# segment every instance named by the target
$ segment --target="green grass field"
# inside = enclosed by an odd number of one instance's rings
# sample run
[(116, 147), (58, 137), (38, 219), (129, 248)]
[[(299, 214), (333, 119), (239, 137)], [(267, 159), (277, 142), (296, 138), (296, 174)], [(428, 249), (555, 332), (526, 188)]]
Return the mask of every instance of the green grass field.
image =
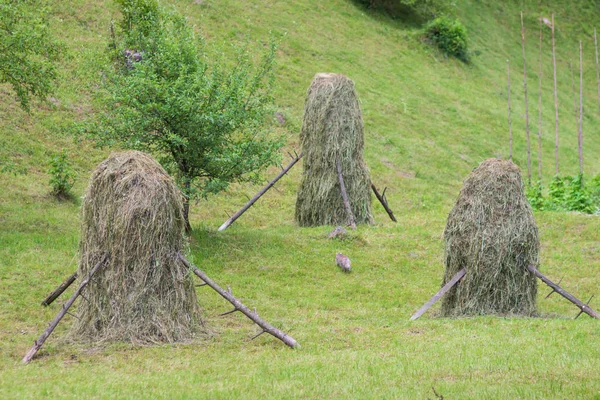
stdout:
[[(578, 40), (584, 40), (585, 89), (584, 148), (586, 174), (600, 174), (600, 138), (592, 29), (600, 14), (594, 1), (551, 2), (540, 9), (537, 2), (459, 0), (455, 11), (469, 31), (474, 58), (470, 66), (448, 58), (421, 42), (418, 24), (362, 9), (350, 0), (312, 1), (168, 0), (204, 32), (209, 44), (250, 39), (255, 47), (268, 40), (269, 32), (283, 36), (278, 56), (276, 102), (288, 122), (278, 129), (288, 136), (288, 149), (297, 149), (306, 89), (316, 72), (343, 72), (355, 81), (365, 120), (365, 157), (377, 187), (389, 186), (388, 197), (399, 223), (391, 222), (379, 204), (374, 204), (376, 224), (360, 228), (344, 241), (326, 239), (331, 227), (300, 229), (293, 222), (294, 201), (301, 170), (298, 166), (227, 231), (216, 233), (218, 226), (260, 187), (241, 185), (193, 205), (190, 256), (195, 264), (257, 311), (263, 318), (292, 335), (303, 347), (292, 351), (267, 334), (249, 342), (258, 328), (240, 314), (219, 317), (230, 305), (208, 288), (197, 289), (211, 335), (209, 339), (173, 346), (135, 347), (124, 343), (98, 347), (65, 341), (71, 316), (66, 318), (30, 365), (21, 365), (21, 358), (60, 308), (60, 301), (45, 309), (38, 303), (76, 268), (79, 227), (79, 202), (57, 202), (49, 193), (48, 161), (59, 149), (66, 149), (77, 173), (74, 195), (82, 196), (91, 171), (112, 149), (94, 149), (90, 143), (79, 143), (67, 134), (69, 125), (92, 112), (91, 95), (99, 79), (93, 56), (107, 47), (109, 20), (119, 18), (111, 1), (70, 0), (55, 5), (52, 26), (68, 50), (60, 65), (60, 84), (54, 105), (37, 104), (29, 115), (19, 109), (8, 87), (0, 86), (0, 159), (27, 174), (0, 173), (0, 398), (436, 398), (432, 388), (445, 398), (564, 398), (600, 399), (600, 324), (585, 315), (573, 320), (578, 310), (556, 294), (544, 300), (549, 290), (540, 282), (539, 303), (540, 318), (483, 317), (458, 319), (435, 318), (437, 305), (415, 323), (408, 318), (438, 289), (444, 273), (442, 234), (448, 214), (467, 174), (487, 157), (508, 157), (508, 129), (506, 115), (506, 59), (511, 59), (515, 160), (526, 176), (526, 156), (519, 10), (524, 9), (527, 35), (532, 136), (537, 134), (537, 64), (538, 16), (556, 13), (562, 173), (578, 172), (576, 124), (568, 60), (578, 61)], [(600, 288), (599, 217), (568, 213), (539, 212), (535, 214), (542, 241), (541, 270), (585, 301)], [(548, 183), (554, 172), (554, 117), (550, 43), (548, 30), (544, 38), (543, 181)], [(333, 263), (337, 250), (351, 257), (354, 272), (343, 275)], [(278, 173), (275, 167), (265, 172), (265, 179)]]

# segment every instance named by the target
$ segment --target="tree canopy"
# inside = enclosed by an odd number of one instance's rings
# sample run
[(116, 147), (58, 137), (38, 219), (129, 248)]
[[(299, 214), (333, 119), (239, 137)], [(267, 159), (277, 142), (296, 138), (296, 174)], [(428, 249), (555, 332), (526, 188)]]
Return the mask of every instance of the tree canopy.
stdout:
[(276, 47), (273, 43), (267, 46), (260, 62), (254, 62), (252, 53), (245, 46), (236, 50), (237, 59), (228, 61), (219, 51), (208, 52), (206, 44), (184, 17), (164, 8), (155, 0), (117, 0), (123, 17), (113, 32), (113, 40), (108, 49), (112, 65), (105, 73), (105, 82), (100, 99), (101, 109), (97, 118), (87, 132), (101, 145), (117, 145), (154, 153), (166, 168), (175, 174), (186, 199), (185, 212), (187, 220), (190, 200), (226, 189), (232, 181), (256, 181), (262, 168), (277, 162), (283, 141), (265, 129), (265, 123), (272, 114), (273, 67)]
[(47, 9), (43, 0), (0, 0), (0, 83), (7, 83), (11, 85), (23, 109), (29, 110), (32, 96), (44, 98), (51, 92), (56, 75), (54, 63), (60, 52), (60, 47), (49, 31)]

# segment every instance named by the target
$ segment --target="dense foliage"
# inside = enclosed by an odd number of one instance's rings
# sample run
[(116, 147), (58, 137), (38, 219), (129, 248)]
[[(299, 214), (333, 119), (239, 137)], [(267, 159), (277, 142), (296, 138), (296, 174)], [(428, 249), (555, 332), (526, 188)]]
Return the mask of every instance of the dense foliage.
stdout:
[(49, 183), (52, 188), (52, 193), (58, 198), (68, 198), (70, 195), (70, 191), (73, 186), (75, 179), (75, 175), (70, 163), (65, 152), (63, 152), (51, 158), (49, 171), (50, 179)]
[(425, 29), (425, 36), (428, 41), (435, 45), (447, 55), (455, 57), (465, 62), (469, 62), (468, 40), (467, 29), (456, 19), (443, 16), (435, 19), (428, 23)]
[(395, 7), (403, 8), (410, 11), (423, 18), (430, 18), (449, 13), (454, 4), (451, 2), (440, 0), (358, 0), (359, 2), (372, 9), (381, 8), (389, 9)]
[(44, 6), (43, 0), (0, 0), (0, 83), (7, 83), (11, 85), (23, 109), (29, 110), (32, 96), (44, 98), (51, 92), (56, 75), (54, 63), (60, 51), (60, 47), (49, 32), (47, 10)]
[(256, 181), (260, 170), (276, 162), (282, 142), (279, 138), (270, 136), (264, 125), (272, 111), (272, 71), (276, 47), (273, 43), (267, 47), (259, 65), (255, 65), (247, 48), (238, 48), (236, 62), (231, 64), (219, 53), (208, 53), (202, 40), (182, 16), (162, 8), (156, 0), (117, 0), (123, 17), (110, 47), (112, 66), (106, 73), (102, 114), (87, 132), (101, 145), (121, 144), (126, 147), (154, 153), (168, 170), (174, 172), (187, 199), (185, 206), (186, 220), (189, 210), (189, 200), (224, 190), (233, 181)]
[(576, 211), (588, 214), (600, 213), (600, 174), (589, 180), (584, 179), (583, 175), (560, 177), (562, 176), (555, 176), (548, 186), (547, 194), (545, 197), (542, 185), (539, 183), (530, 186), (527, 191), (527, 197), (532, 207), (537, 210), (572, 211)]

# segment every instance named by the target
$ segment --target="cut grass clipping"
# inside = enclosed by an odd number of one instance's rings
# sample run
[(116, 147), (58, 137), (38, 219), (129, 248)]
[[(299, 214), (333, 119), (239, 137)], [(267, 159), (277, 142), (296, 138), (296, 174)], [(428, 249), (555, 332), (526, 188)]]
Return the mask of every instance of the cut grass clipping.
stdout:
[(528, 263), (537, 267), (540, 245), (538, 231), (531, 208), (524, 194), (524, 187), (519, 169), (513, 162), (494, 159), (485, 161), (469, 175), (449, 216), (444, 234), (446, 270), (443, 285), (462, 268), (466, 268), (466, 276), (445, 295), (441, 308), (441, 316), (455, 316), (488, 314), (529, 316), (536, 312), (537, 280), (527, 269)]
[(177, 254), (186, 248), (181, 194), (169, 176), (159, 164), (143, 152), (131, 151), (113, 155), (99, 165), (93, 173), (83, 201), (80, 249), (81, 258), (78, 276), (84, 278), (105, 253), (111, 255), (108, 263), (98, 271), (89, 285), (79, 306), (79, 318), (71, 332), (74, 339), (93, 341), (124, 341), (136, 344), (167, 343), (190, 340), (198, 333), (201, 326), (200, 312), (193, 283), (187, 270), (178, 260)]
[(316, 75), (308, 91), (300, 140), (304, 156), (302, 179), (297, 197), (295, 218), (299, 226), (343, 225), (348, 224), (349, 216), (344, 204), (340, 188), (336, 163), (339, 157), (343, 177), (351, 209), (357, 224), (372, 222), (371, 205), (371, 179), (363, 157), (364, 141), (364, 130), (360, 107), (352, 80), (342, 75), (321, 73)]

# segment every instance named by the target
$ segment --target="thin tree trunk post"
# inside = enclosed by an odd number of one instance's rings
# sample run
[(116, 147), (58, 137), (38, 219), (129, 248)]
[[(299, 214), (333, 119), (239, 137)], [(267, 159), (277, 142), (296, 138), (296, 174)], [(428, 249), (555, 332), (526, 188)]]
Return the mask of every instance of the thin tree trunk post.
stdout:
[(595, 51), (595, 56), (596, 72), (598, 91), (598, 96), (599, 114), (600, 112), (600, 74), (599, 63), (598, 58), (599, 60), (598, 53), (598, 48), (597, 37), (596, 28), (594, 28)]
[(508, 116), (509, 136), (510, 158), (511, 162), (513, 159), (513, 135), (512, 131), (511, 110), (511, 96), (510, 69), (510, 65), (509, 60), (507, 60), (508, 82)]
[(555, 31), (554, 14), (552, 14), (552, 24), (551, 28), (552, 36), (552, 46), (553, 66), (554, 88), (555, 119), (555, 174), (558, 175), (559, 173), (559, 122), (558, 105), (557, 82), (556, 50), (555, 49)]
[(179, 257), (182, 263), (188, 268), (194, 272), (194, 274), (234, 306), (234, 308), (231, 312), (227, 312), (227, 314), (237, 311), (242, 313), (259, 326), (262, 330), (261, 334), (264, 333), (268, 333), (280, 340), (292, 349), (300, 346), (295, 339), (274, 327), (259, 317), (257, 313), (250, 310), (229, 292), (223, 289), (202, 271), (179, 254)]
[(264, 187), (251, 199), (239, 210), (219, 227), (217, 231), (222, 231), (226, 229), (246, 211), (263, 195), (280, 179), (301, 159), (303, 155), (301, 154), (293, 158), (290, 164), (286, 167), (271, 181)]
[(582, 129), (583, 119), (583, 56), (582, 43), (581, 39), (579, 43), (580, 51), (580, 79), (579, 118), (578, 146), (579, 155), (580, 175), (583, 175), (583, 133)]
[(574, 82), (574, 74), (572, 66), (572, 61), (573, 60), (569, 59), (569, 70), (571, 78), (572, 84), (573, 102), (574, 106), (573, 110), (575, 119), (577, 119), (576, 120), (578, 124), (579, 116), (579, 111), (577, 105), (577, 94)]
[(385, 197), (385, 188), (383, 195), (379, 193), (374, 184), (372, 183), (371, 182), (371, 187), (375, 195), (382, 205), (388, 214), (388, 215), (393, 222), (397, 222), (392, 210), (390, 209), (387, 201)]
[(523, 18), (523, 12), (521, 12), (521, 25), (522, 29), (521, 33), (522, 43), (522, 49), (524, 72), (524, 93), (525, 105), (526, 127), (527, 151), (528, 179), (528, 183), (531, 184), (531, 156), (530, 133), (529, 120), (528, 103), (527, 80), (526, 58), (525, 47), (525, 34)]
[(542, 55), (543, 29), (544, 24), (542, 19), (540, 16), (540, 38), (539, 51), (540, 55), (539, 64), (539, 88), (538, 111), (538, 181), (541, 182), (542, 178), (542, 107), (543, 109), (542, 100), (542, 93), (543, 59)]
[(58, 298), (77, 278), (77, 271), (63, 281), (59, 286), (44, 299), (41, 304), (43, 306), (48, 306)]
[(356, 229), (356, 225), (355, 220), (346, 190), (342, 172), (341, 161), (339, 155), (336, 160), (337, 170), (342, 197), (348, 216), (348, 224), (352, 229)]
[(553, 282), (539, 271), (536, 267), (532, 265), (528, 265), (527, 268), (532, 273), (546, 284), (553, 289), (553, 292), (556, 292), (568, 300), (579, 308), (583, 312), (596, 319), (600, 319), (600, 315), (595, 311), (588, 305), (582, 302), (574, 296), (569, 293), (558, 285)]
[(191, 225), (189, 219), (190, 201), (191, 183), (188, 178), (183, 178), (185, 179), (184, 186), (185, 190), (183, 202), (183, 213), (185, 226), (185, 230), (187, 234), (191, 234), (192, 230)]
[(27, 352), (22, 361), (24, 363), (29, 363), (42, 346), (61, 320), (67, 314), (69, 309), (80, 295), (82, 291), (88, 284), (95, 273), (106, 263), (108, 256), (104, 255), (101, 260), (97, 263), (89, 273), (87, 277), (85, 277), (71, 298), (64, 304), (59, 312), (48, 327), (34, 343), (34, 346)]

